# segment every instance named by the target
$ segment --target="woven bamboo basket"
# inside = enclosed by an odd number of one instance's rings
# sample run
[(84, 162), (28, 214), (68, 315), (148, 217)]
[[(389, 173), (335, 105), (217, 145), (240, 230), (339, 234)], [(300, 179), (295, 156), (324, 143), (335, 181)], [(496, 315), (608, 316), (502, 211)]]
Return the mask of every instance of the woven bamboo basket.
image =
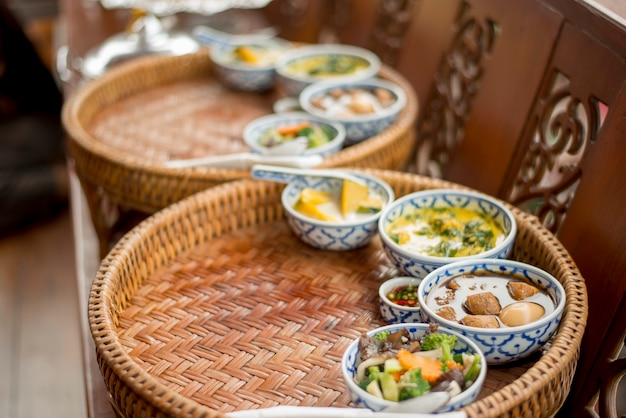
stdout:
[[(249, 171), (223, 168), (201, 169), (183, 169), (163, 168), (162, 161), (170, 159), (172, 153), (185, 151), (205, 154), (186, 156), (193, 157), (248, 151), (241, 138), (242, 125), (254, 118), (272, 112), (271, 104), (276, 98), (275, 91), (263, 95), (230, 91), (214, 79), (210, 57), (206, 49), (196, 53), (180, 56), (154, 56), (140, 58), (114, 68), (102, 77), (81, 87), (66, 101), (62, 115), (68, 138), (68, 153), (74, 161), (76, 173), (84, 186), (92, 187), (116, 204), (146, 213), (152, 213), (196, 192), (225, 182), (249, 177)], [(415, 140), (414, 125), (418, 110), (417, 97), (409, 82), (388, 66), (383, 66), (378, 76), (399, 84), (408, 95), (407, 105), (393, 125), (382, 133), (327, 158), (321, 166), (330, 167), (344, 166), (389, 169), (404, 169), (408, 165)]]
[[(280, 201), (283, 185), (250, 180), (226, 183), (196, 194), (154, 214), (124, 236), (103, 261), (92, 286), (89, 301), (89, 321), (101, 371), (116, 413), (123, 417), (221, 417), (238, 410), (250, 410), (280, 405), (350, 407), (350, 399), (341, 377), (340, 360), (349, 343), (365, 331), (383, 325), (378, 309), (377, 289), (380, 282), (398, 274), (387, 260), (377, 237), (363, 249), (347, 252), (326, 252), (306, 246), (287, 227)], [(587, 317), (587, 296), (584, 280), (572, 259), (556, 238), (534, 217), (512, 207), (519, 229), (512, 257), (550, 271), (564, 286), (566, 293), (566, 308), (557, 334), (541, 353), (513, 366), (490, 368), (478, 401), (462, 409), (470, 417), (509, 417), (552, 416), (564, 402), (573, 379)], [(462, 187), (443, 181), (397, 171), (364, 169), (390, 183), (397, 196), (424, 189)]]

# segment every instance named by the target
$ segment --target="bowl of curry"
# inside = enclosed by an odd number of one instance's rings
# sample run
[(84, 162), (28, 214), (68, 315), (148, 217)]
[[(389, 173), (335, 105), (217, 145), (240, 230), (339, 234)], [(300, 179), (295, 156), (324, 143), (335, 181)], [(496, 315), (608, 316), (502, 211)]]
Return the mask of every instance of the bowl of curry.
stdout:
[(378, 229), (384, 251), (387, 256), (399, 270), (410, 276), (422, 278), (437, 268), (455, 261), (473, 258), (506, 258), (510, 254), (515, 238), (517, 230), (514, 216), (504, 203), (490, 196), (476, 192), (451, 189), (433, 189), (411, 193), (398, 199), (384, 209), (379, 220)]
[(304, 88), (318, 82), (344, 81), (342, 82), (366, 80), (377, 75), (381, 67), (381, 62), (378, 56), (367, 49), (350, 45), (336, 44), (316, 44), (291, 49), (282, 55), (276, 64), (277, 83), (281, 93), (287, 96), (298, 97)]

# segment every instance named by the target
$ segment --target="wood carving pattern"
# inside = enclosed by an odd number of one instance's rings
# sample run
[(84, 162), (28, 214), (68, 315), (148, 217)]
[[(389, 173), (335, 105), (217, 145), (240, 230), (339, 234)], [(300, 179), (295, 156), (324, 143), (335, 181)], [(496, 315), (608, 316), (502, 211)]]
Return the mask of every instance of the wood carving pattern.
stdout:
[(309, 0), (282, 0), (280, 7), (280, 12), (283, 17), (283, 22), (292, 26), (296, 26), (302, 23), (302, 19), (303, 19), (309, 6)]
[(569, 80), (562, 73), (555, 71), (551, 81), (542, 95), (536, 107), (534, 118), (526, 135), (531, 135), (517, 177), (509, 194), (509, 201), (525, 210), (538, 216), (547, 228), (557, 234), (574, 196), (583, 171), (578, 166), (590, 141), (595, 140), (602, 123), (601, 110), (607, 108), (595, 98), (585, 101), (571, 93)]
[(480, 20), (471, 15), (471, 8), (465, 3), (455, 20), (454, 38), (435, 75), (435, 84), (430, 94), (424, 117), (418, 129), (420, 141), (416, 164), (416, 171), (421, 174), (429, 175), (433, 177), (442, 177), (451, 154), (461, 141), (463, 136), (465, 123), (472, 106), (473, 99), (480, 86), (483, 72), (482, 62), (491, 52), (499, 31), (499, 24), (489, 19)]
[(370, 48), (381, 58), (382, 62), (392, 66), (396, 63), (399, 53), (402, 48), (407, 30), (410, 24), (413, 8), (418, 0), (382, 0), (379, 5), (378, 18), (374, 27), (372, 37)]
[(330, 11), (326, 23), (322, 28), (319, 37), (319, 43), (341, 43), (338, 33), (348, 22), (351, 16), (350, 10), (351, 11), (353, 7), (358, 6), (353, 4), (353, 0), (327, 0), (327, 9)]

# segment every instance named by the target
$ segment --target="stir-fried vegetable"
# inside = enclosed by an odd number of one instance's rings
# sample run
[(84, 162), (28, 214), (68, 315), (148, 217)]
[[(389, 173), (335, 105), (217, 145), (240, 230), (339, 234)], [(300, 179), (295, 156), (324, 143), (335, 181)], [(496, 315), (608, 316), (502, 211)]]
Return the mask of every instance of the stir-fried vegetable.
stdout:
[(296, 123), (282, 125), (274, 128), (270, 128), (265, 131), (259, 140), (260, 145), (270, 148), (292, 140), (298, 137), (304, 137), (308, 139), (308, 148), (316, 148), (329, 142), (333, 139), (335, 134), (332, 129), (326, 126), (305, 121)]
[(411, 338), (408, 330), (404, 329), (393, 333), (386, 332), (377, 334), (372, 338), (363, 335), (360, 341), (361, 362), (358, 366), (355, 380), (360, 387), (375, 396), (392, 401), (400, 401), (419, 396), (432, 391), (448, 391), (454, 396), (473, 384), (480, 372), (480, 356), (467, 352), (452, 354), (458, 337), (433, 330), (420, 339)]

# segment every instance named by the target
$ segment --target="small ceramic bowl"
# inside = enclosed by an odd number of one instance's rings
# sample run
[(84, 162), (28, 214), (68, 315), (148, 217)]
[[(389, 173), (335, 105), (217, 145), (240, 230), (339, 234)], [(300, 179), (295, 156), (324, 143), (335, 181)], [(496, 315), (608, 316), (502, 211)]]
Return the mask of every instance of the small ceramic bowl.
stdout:
[(274, 87), (276, 80), (276, 70), (275, 65), (278, 59), (287, 48), (287, 43), (274, 39), (237, 44), (225, 44), (212, 46), (209, 53), (218, 79), (226, 85), (237, 90), (253, 92), (261, 92), (266, 91)]
[(305, 87), (320, 81), (354, 81), (367, 79), (376, 76), (380, 69), (381, 62), (378, 56), (369, 50), (355, 46), (339, 44), (315, 44), (291, 49), (281, 56), (280, 60), (276, 63), (277, 79), (277, 84), (281, 93), (287, 96), (297, 97)]
[[(437, 268), (449, 263), (466, 259), (477, 258), (506, 258), (510, 253), (513, 246), (517, 230), (514, 216), (504, 203), (496, 199), (481, 193), (458, 189), (429, 189), (408, 194), (398, 199), (384, 209), (379, 221), (379, 232), (383, 248), (387, 256), (398, 269), (410, 276), (422, 278)], [(391, 226), (394, 221), (410, 216), (417, 210), (426, 209), (446, 210), (450, 208), (459, 208), (477, 212), (480, 216), (492, 219), (501, 229), (501, 233), (493, 248), (471, 255), (464, 255), (450, 256), (425, 254), (424, 248), (418, 247), (419, 241), (412, 243), (413, 247), (405, 245), (400, 245), (391, 232)], [(433, 247), (443, 241), (439, 236), (430, 236), (425, 234), (421, 239), (424, 244)], [(407, 235), (419, 239), (421, 235), (414, 231)], [(464, 235), (462, 227), (460, 236)]]
[[(402, 323), (418, 323), (425, 322), (417, 299), (417, 289), (421, 280), (414, 277), (403, 276), (390, 279), (382, 283), (379, 287), (379, 306), (381, 315), (384, 321), (389, 324)], [(398, 290), (404, 289), (408, 286), (410, 292), (415, 294), (415, 305), (412, 304), (412, 297), (408, 300), (404, 297), (398, 294)]]
[[(377, 397), (360, 388), (355, 380), (358, 365), (360, 362), (359, 339), (355, 339), (348, 347), (343, 355), (341, 364), (342, 374), (354, 405), (358, 407), (365, 407), (377, 412), (379, 412), (397, 403)], [(474, 401), (478, 398), (487, 374), (487, 364), (484, 356), (476, 344), (470, 339), (455, 331), (440, 326), (438, 332), (457, 336), (458, 339), (453, 350), (453, 354), (464, 352), (478, 355), (481, 367), (477, 378), (470, 386), (457, 395), (453, 397), (437, 411), (437, 413), (448, 412), (458, 409)], [(411, 336), (419, 338), (425, 335), (429, 328), (428, 324), (404, 324), (389, 325), (367, 332), (368, 336), (372, 337), (377, 334), (388, 330), (394, 332), (404, 328), (408, 330)]]
[(343, 148), (345, 141), (345, 128), (338, 122), (327, 121), (304, 112), (287, 112), (265, 115), (253, 120), (244, 127), (243, 136), (244, 141), (254, 153), (265, 154), (274, 146), (280, 143), (279, 138), (286, 140), (292, 139), (301, 135), (300, 131), (282, 135), (278, 132), (286, 132), (291, 127), (303, 126), (305, 124), (314, 125), (321, 129), (330, 138), (329, 142), (320, 145), (316, 145), (314, 140), (310, 140), (308, 148), (300, 155), (320, 155), (324, 157), (337, 153)]
[[(337, 178), (304, 176), (289, 182), (282, 192), (281, 202), (284, 209), (287, 221), (292, 231), (304, 242), (313, 247), (326, 250), (340, 251), (351, 250), (365, 246), (377, 233), (377, 224), (381, 211), (356, 217), (355, 219), (347, 220), (324, 221), (306, 215), (299, 211), (295, 207), (301, 196), (302, 192), (305, 188), (327, 193), (338, 199), (343, 186), (343, 180)], [(383, 207), (393, 201), (394, 197), (393, 189), (384, 181), (376, 177), (362, 173), (353, 173), (364, 181), (369, 190), (370, 194), (381, 198)]]
[[(467, 259), (438, 268), (423, 279), (418, 290), (418, 298), (423, 314), (428, 321), (438, 323), (442, 326), (453, 330), (474, 341), (485, 355), (488, 364), (495, 365), (509, 363), (529, 356), (541, 348), (556, 332), (561, 321), (566, 299), (565, 291), (560, 283), (552, 275), (534, 266), (512, 260), (492, 259)], [(436, 311), (441, 308), (432, 304), (433, 294), (440, 283), (446, 283), (456, 277), (471, 275), (481, 276), (487, 274), (503, 277), (502, 290), (497, 296), (503, 307), (511, 301), (505, 302), (509, 297), (504, 288), (507, 276), (520, 278), (545, 290), (552, 300), (554, 307), (553, 311), (546, 310), (544, 315), (530, 323), (518, 326), (502, 326), (498, 328), (480, 328), (462, 324), (460, 315), (455, 320), (442, 317)], [(497, 292), (496, 287), (491, 285), (485, 288), (493, 293)], [(536, 295), (525, 300), (537, 300)], [(484, 291), (478, 286), (476, 292)]]
[(350, 145), (359, 142), (376, 135), (390, 127), (396, 120), (406, 104), (406, 94), (401, 87), (391, 82), (378, 78), (371, 78), (366, 80), (345, 82), (339, 81), (315, 83), (307, 87), (300, 93), (299, 100), (300, 106), (306, 111), (324, 119), (337, 121), (343, 124), (346, 129), (346, 144)]

